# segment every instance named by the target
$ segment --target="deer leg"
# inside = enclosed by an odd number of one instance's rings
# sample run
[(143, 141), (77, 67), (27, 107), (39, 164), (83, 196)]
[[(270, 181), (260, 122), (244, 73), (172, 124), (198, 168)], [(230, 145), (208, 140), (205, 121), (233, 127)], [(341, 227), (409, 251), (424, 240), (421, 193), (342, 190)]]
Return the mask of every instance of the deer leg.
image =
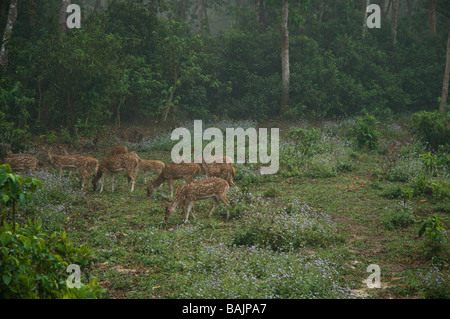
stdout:
[[(188, 221), (189, 214), (193, 206), (194, 202), (192, 201), (190, 201), (188, 205), (186, 216), (185, 221), (186, 224)], [(195, 216), (194, 217), (195, 219)]]
[(218, 201), (216, 197), (212, 197), (212, 198), (214, 202), (214, 204), (208, 216), (208, 218), (210, 218), (215, 210), (218, 204)]
[(104, 173), (100, 179), (100, 185), (101, 183), (100, 189), (100, 193), (102, 193), (104, 184), (105, 182), (105, 175)]
[(169, 180), (169, 189), (171, 198), (173, 198), (173, 192), (174, 182), (173, 180)]
[(131, 172), (130, 171), (129, 180), (131, 177), (131, 192), (135, 191), (134, 190), (135, 180), (136, 176)]
[(225, 195), (226, 194), (222, 194), (219, 198), (220, 198), (222, 202), (226, 205), (227, 215), (227, 219), (229, 219), (229, 210), (230, 204), (227, 199)]

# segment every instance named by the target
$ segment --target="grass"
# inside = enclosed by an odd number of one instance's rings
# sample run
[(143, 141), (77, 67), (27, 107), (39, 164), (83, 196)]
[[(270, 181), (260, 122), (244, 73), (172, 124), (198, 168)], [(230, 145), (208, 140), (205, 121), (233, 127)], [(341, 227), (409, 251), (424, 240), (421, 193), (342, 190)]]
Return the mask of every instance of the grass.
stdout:
[[(65, 177), (60, 181), (55, 177), (40, 173), (46, 187), (32, 206), (22, 213), (22, 219), (30, 215), (46, 220), (48, 228), (63, 228), (74, 242), (90, 246), (97, 257), (92, 273), (107, 290), (106, 298), (385, 298), (430, 298), (448, 295), (448, 284), (438, 284), (448, 278), (449, 265), (448, 252), (430, 261), (424, 258), (422, 249), (423, 239), (417, 236), (419, 224), (433, 213), (439, 214), (448, 230), (450, 219), (448, 214), (449, 198), (445, 195), (421, 194), (410, 199), (407, 208), (398, 208), (404, 193), (394, 189), (413, 187), (410, 178), (423, 173), (414, 155), (417, 148), (412, 139), (398, 124), (383, 125), (379, 150), (358, 149), (348, 132), (353, 125), (350, 119), (342, 122), (319, 123), (313, 139), (306, 145), (296, 145), (295, 139), (290, 139), (288, 124), (281, 123), (281, 139), (305, 156), (300, 160), (286, 154), (280, 157), (281, 171), (275, 175), (261, 176), (256, 167), (246, 164), (236, 165), (237, 171), (235, 181), (239, 188), (230, 189), (228, 197), (232, 205), (230, 221), (226, 219), (226, 211), (221, 203), (212, 218), (206, 218), (213, 201), (201, 201), (195, 205), (197, 219), (184, 226), (182, 216), (176, 213), (164, 224), (164, 200), (168, 200), (168, 184), (159, 188), (147, 199), (142, 176), (138, 176), (135, 192), (130, 193), (124, 177), (120, 177), (116, 190), (113, 194), (108, 181), (102, 194), (88, 190), (80, 193), (78, 183)], [(160, 159), (169, 163), (171, 141), (162, 135), (127, 143), (130, 149), (136, 148), (142, 158)], [(369, 276), (365, 269), (371, 264), (378, 264), (381, 268), (382, 289), (369, 289), (361, 282)], [(108, 150), (104, 148), (96, 150), (96, 157), (102, 159)], [(448, 184), (448, 177), (444, 174), (438, 178)], [(222, 126), (240, 124), (220, 122)], [(431, 277), (439, 279), (430, 285)], [(408, 166), (409, 161), (418, 166)]]

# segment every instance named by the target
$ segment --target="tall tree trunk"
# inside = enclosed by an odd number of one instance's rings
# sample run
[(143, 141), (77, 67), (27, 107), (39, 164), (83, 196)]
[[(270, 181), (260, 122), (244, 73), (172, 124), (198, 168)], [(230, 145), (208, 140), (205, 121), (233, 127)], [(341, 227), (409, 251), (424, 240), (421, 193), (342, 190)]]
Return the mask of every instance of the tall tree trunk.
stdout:
[(264, 0), (255, 0), (256, 17), (259, 27), (259, 29), (260, 33), (264, 33), (266, 29), (267, 26), (265, 16), (265, 11)]
[(391, 7), (392, 0), (383, 0), (382, 6), (381, 9), (382, 20), (384, 20), (386, 18), (389, 11), (390, 5)]
[(412, 15), (413, 1), (411, 0), (407, 0), (407, 16), (410, 18)]
[(67, 28), (67, 7), (71, 4), (71, 0), (62, 0), (62, 1), (59, 14), (59, 21), (61, 33), (62, 33), (66, 32)]
[(102, 8), (101, 1), (102, 0), (96, 0), (94, 7), (95, 12), (96, 11), (98, 11)]
[(436, 35), (436, 12), (437, 0), (429, 0), (428, 15), (428, 22), (430, 34), (433, 36)]
[(209, 34), (209, 25), (207, 11), (206, 5), (206, 1), (204, 0), (198, 0), (197, 3), (197, 14), (199, 26), (199, 32), (202, 34)]
[(180, 21), (185, 22), (187, 22), (187, 14), (188, 6), (186, 0), (178, 0), (177, 2), (176, 11), (177, 17)]
[(10, 6), (8, 14), (7, 23), (4, 32), (1, 46), (0, 51), (0, 64), (3, 68), (5, 70), (7, 69), (8, 61), (8, 54), (7, 45), (11, 38), (14, 25), (15, 22), (17, 18), (17, 0), (11, 0)]
[(319, 7), (319, 11), (318, 22), (322, 22), (323, 18), (323, 15), (325, 11), (327, 4), (327, 0), (322, 0), (320, 3)]
[(448, 42), (447, 40), (446, 59), (446, 63), (443, 81), (442, 93), (441, 97), (441, 101), (439, 106), (439, 110), (441, 113), (445, 113), (446, 103), (447, 105), (448, 91), (449, 82), (450, 62), (450, 29), (449, 27)]
[(362, 6), (363, 22), (362, 29), (363, 27), (362, 34), (363, 39), (367, 30), (367, 7), (369, 6), (370, 2), (370, 0), (362, 0)]
[(281, 24), (281, 56), (282, 68), (281, 72), (282, 80), (282, 93), (280, 109), (281, 114), (284, 114), (289, 103), (289, 82), (290, 78), (289, 55), (289, 36), (288, 23), (289, 5), (288, 1), (284, 0), (282, 5)]
[(392, 5), (391, 24), (391, 32), (393, 44), (396, 45), (397, 41), (397, 33), (398, 13), (398, 0), (392, 0)]
[(2, 17), (6, 15), (7, 11), (6, 9), (7, 7), (7, 2), (6, 0), (2, 0), (1, 3), (0, 14)]
[(174, 83), (173, 88), (170, 94), (167, 102), (166, 107), (164, 111), (162, 116), (162, 120), (165, 122), (167, 119), (171, 106), (174, 94), (177, 88), (178, 84), (178, 76), (177, 71), (175, 68), (174, 75)]

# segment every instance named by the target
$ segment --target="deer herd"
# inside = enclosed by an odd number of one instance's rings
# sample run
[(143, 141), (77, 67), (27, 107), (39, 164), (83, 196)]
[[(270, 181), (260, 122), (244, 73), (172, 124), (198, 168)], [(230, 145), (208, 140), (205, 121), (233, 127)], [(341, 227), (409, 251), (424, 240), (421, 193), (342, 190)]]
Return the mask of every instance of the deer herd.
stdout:
[[(185, 222), (188, 222), (189, 213), (195, 218), (194, 211), (194, 205), (197, 201), (210, 198), (215, 202), (209, 214), (210, 218), (220, 201), (226, 205), (227, 213), (229, 219), (229, 203), (225, 195), (229, 188), (236, 186), (233, 181), (236, 171), (232, 164), (232, 160), (227, 156), (212, 156), (202, 159), (201, 164), (184, 162), (165, 165), (162, 161), (141, 159), (135, 151), (129, 152), (126, 146), (119, 145), (111, 149), (107, 157), (100, 161), (93, 157), (76, 154), (70, 154), (63, 148), (63, 155), (53, 153), (51, 149), (47, 152), (49, 162), (56, 171), (61, 179), (64, 170), (77, 171), (81, 177), (81, 189), (85, 188), (91, 178), (94, 192), (99, 188), (100, 194), (103, 190), (106, 177), (111, 174), (112, 191), (114, 191), (114, 174), (123, 173), (127, 176), (129, 186), (131, 181), (131, 192), (133, 192), (137, 175), (142, 171), (144, 175), (144, 183), (146, 183), (148, 171), (156, 173), (157, 177), (147, 185), (147, 197), (151, 196), (155, 189), (168, 181), (170, 196), (173, 202), (166, 202), (165, 222), (178, 206), (185, 214)], [(15, 154), (9, 151), (4, 161), (14, 172), (21, 171), (27, 171), (33, 174), (39, 163), (38, 159), (32, 155), (23, 153)], [(183, 180), (187, 183), (180, 185), (176, 190), (174, 199), (173, 192), (174, 180)], [(203, 171), (207, 177), (197, 180), (193, 180)]]

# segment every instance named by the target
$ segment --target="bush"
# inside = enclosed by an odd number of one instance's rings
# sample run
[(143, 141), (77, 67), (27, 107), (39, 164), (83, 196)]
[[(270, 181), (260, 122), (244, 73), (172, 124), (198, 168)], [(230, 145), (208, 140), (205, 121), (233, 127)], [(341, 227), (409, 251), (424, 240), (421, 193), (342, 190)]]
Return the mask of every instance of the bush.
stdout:
[(341, 238), (335, 234), (328, 216), (319, 212), (313, 210), (307, 205), (295, 201), (290, 203), (282, 209), (278, 211), (256, 211), (243, 217), (243, 221), (235, 231), (235, 235), (232, 243), (235, 245), (244, 245), (251, 246), (255, 245), (274, 250), (288, 250), (306, 246), (311, 247), (324, 247), (332, 243), (341, 242)]
[(446, 230), (444, 226), (440, 217), (435, 214), (422, 223), (421, 227), (418, 232), (419, 237), (425, 236), (424, 246), (425, 256), (428, 258), (438, 255), (442, 252), (448, 249), (449, 240), (448, 239)]
[(291, 128), (287, 134), (289, 140), (283, 143), (280, 147), (280, 157), (281, 175), (285, 177), (296, 176), (306, 176), (316, 178), (326, 178), (336, 176), (339, 172), (352, 171), (355, 167), (351, 159), (355, 155), (347, 141), (343, 141), (337, 136), (331, 132), (323, 133), (317, 128), (308, 129), (298, 128)]
[(361, 148), (367, 147), (369, 150), (373, 150), (377, 148), (380, 136), (380, 132), (376, 128), (377, 122), (374, 116), (370, 115), (366, 115), (365, 117), (361, 118), (356, 121), (356, 128), (354, 128), (354, 132), (356, 139), (357, 147)]
[(448, 118), (449, 114), (443, 114), (437, 111), (432, 112), (423, 111), (413, 114), (411, 121), (410, 128), (413, 133), (423, 142), (427, 149), (437, 151), (441, 145), (448, 153), (450, 145), (450, 130), (447, 126)]
[(14, 234), (11, 227), (6, 223), (0, 227), (0, 272), (2, 276), (0, 280), (0, 298), (53, 298), (70, 297), (97, 298), (104, 292), (94, 281), (83, 287), (82, 291), (72, 291), (66, 285), (66, 279), (70, 276), (66, 272), (68, 264), (77, 264), (84, 270), (91, 265), (93, 256), (90, 250), (83, 246), (77, 247), (67, 238), (65, 232), (58, 232), (48, 235), (41, 230), (42, 225), (41, 221), (33, 222), (30, 219), (25, 227), (19, 227)]
[(409, 203), (401, 201), (396, 207), (392, 208), (387, 208), (381, 218), (383, 224), (387, 229), (392, 230), (399, 228), (404, 228), (409, 226), (414, 223), (415, 223), (414, 212), (412, 208)]
[(448, 270), (442, 270), (435, 266), (432, 266), (429, 270), (422, 274), (421, 275), (421, 282), (420, 287), (425, 298), (430, 299), (450, 299), (450, 274)]

